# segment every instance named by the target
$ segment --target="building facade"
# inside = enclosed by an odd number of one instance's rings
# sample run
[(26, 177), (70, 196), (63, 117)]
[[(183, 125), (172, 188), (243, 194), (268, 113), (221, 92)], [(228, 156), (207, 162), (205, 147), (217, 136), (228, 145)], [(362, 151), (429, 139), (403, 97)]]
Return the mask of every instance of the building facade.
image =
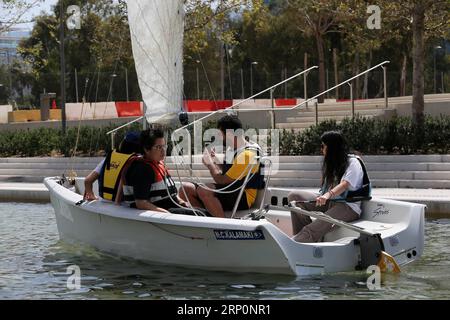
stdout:
[(5, 64), (10, 65), (13, 61), (17, 59), (21, 59), (17, 52), (17, 48), (21, 40), (29, 37), (31, 32), (29, 30), (17, 28), (13, 28), (8, 31), (0, 34), (0, 64)]

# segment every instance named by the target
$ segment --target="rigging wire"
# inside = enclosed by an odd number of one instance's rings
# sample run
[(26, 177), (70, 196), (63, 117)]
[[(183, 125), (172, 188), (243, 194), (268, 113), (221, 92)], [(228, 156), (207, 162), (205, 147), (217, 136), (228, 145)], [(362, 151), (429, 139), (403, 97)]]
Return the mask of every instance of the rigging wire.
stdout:
[(197, 54), (200, 62), (202, 66), (202, 69), (204, 73), (205, 78), (206, 78), (210, 91), (213, 98), (213, 100), (216, 104), (217, 101), (210, 81), (205, 67), (203, 61), (199, 52)]
[[(71, 169), (69, 177), (75, 177), (76, 175), (74, 168), (74, 160), (78, 146), (80, 134), (81, 126), (86, 99), (87, 83), (86, 84), (84, 90), (80, 117), (79, 120), (75, 142), (75, 143), (71, 157)], [(113, 75), (117, 74), (116, 73), (122, 51), (124, 40), (122, 28), (119, 33), (119, 47), (115, 61)], [(103, 114), (103, 118), (105, 117), (109, 101), (112, 96), (112, 86), (114, 78), (115, 77), (111, 77), (109, 86), (109, 90), (105, 107)], [(96, 93), (95, 100), (95, 105), (93, 113), (93, 118), (95, 119), (97, 107), (98, 91), (100, 75), (100, 69), (98, 65), (97, 66), (98, 72)], [(97, 135), (96, 141), (96, 145), (95, 149), (98, 149), (100, 135)], [(91, 134), (90, 149), (91, 149), (92, 136)], [(67, 169), (63, 172), (66, 173)], [(92, 83), (90, 88), (92, 88)]]
[[(238, 188), (226, 191), (225, 190), (239, 181), (244, 177), (244, 175), (248, 174), (247, 171), (252, 164), (250, 161), (247, 165), (245, 169), (241, 172), (240, 176), (231, 183), (222, 188), (216, 189), (209, 188), (205, 183), (201, 182), (201, 179), (194, 170), (189, 167), (184, 161), (183, 157), (181, 157), (181, 166), (187, 168), (191, 175), (191, 178), (194, 178), (194, 182), (204, 189), (217, 193), (227, 194), (235, 192), (241, 189), (243, 186), (238, 187)], [(175, 161), (174, 163), (176, 168), (177, 174), (179, 178), (181, 186), (183, 187), (178, 167), (178, 163)], [(178, 145), (173, 146), (177, 150), (177, 155), (182, 151), (178, 149)], [(257, 172), (253, 172), (249, 179), (253, 178), (256, 173)], [(256, 163), (253, 163), (253, 167), (249, 170), (251, 171)], [(177, 158), (178, 156), (174, 156)]]
[[(115, 61), (114, 67), (112, 75), (114, 75), (116, 74), (117, 69), (120, 58), (121, 53), (122, 51), (124, 40), (122, 29), (120, 29), (119, 36), (119, 48), (118, 48), (116, 57), (114, 61)], [(105, 104), (104, 112), (102, 117), (104, 118), (106, 114), (107, 108), (111, 98), (112, 98), (112, 92), (113, 88), (112, 87), (114, 79), (114, 77), (112, 76), (110, 78), (108, 95)], [(100, 76), (100, 72), (99, 71), (97, 82), (96, 104), (95, 104), (93, 117), (95, 118), (95, 114), (97, 110), (97, 97), (99, 81)], [(96, 145), (95, 150), (98, 150), (99, 142), (100, 135), (97, 135), (96, 140)]]
[(228, 45), (225, 45), (225, 49), (227, 62), (228, 74), (229, 80), (230, 98), (233, 99), (232, 82), (231, 76), (230, 59), (229, 53), (227, 47), (228, 49)]
[[(78, 125), (75, 143), (70, 160), (70, 165), (71, 169), (69, 172), (69, 180), (70, 178), (74, 179), (76, 177), (76, 173), (74, 169), (74, 165), (76, 153), (78, 146), (80, 134), (81, 126), (85, 102), (85, 98), (87, 89), (87, 83), (86, 81), (83, 94), (83, 98), (80, 116), (79, 120)], [(67, 167), (64, 171), (64, 175), (67, 171)]]

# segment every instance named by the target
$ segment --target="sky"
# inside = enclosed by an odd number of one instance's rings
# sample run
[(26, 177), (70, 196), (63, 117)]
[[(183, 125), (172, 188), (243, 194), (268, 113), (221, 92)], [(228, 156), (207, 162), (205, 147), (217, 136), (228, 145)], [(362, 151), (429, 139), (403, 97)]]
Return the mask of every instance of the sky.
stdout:
[[(57, 0), (43, 0), (43, 1), (39, 3), (39, 5), (31, 9), (27, 13), (24, 18), (24, 20), (31, 20), (34, 16), (38, 15), (42, 12), (40, 11), (50, 12), (51, 10), (51, 6), (55, 5), (57, 2)], [(28, 23), (24, 24), (21, 24), (16, 27), (24, 28), (30, 30), (32, 29), (33, 25), (33, 23)], [(32, 0), (27, 0), (27, 2), (32, 2)]]

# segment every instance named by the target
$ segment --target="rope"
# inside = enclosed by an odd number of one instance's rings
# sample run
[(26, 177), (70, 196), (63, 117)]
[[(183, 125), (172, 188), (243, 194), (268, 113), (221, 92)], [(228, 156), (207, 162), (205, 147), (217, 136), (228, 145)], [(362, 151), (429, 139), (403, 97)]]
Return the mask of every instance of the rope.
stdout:
[[(75, 144), (70, 161), (70, 165), (71, 169), (68, 176), (69, 179), (74, 179), (77, 175), (74, 169), (74, 160), (78, 146), (80, 134), (81, 126), (85, 102), (85, 98), (87, 87), (86, 83), (84, 88), (82, 105), (81, 112), (78, 125), (76, 139)], [(66, 173), (67, 169), (64, 171), (64, 175)]]
[(217, 101), (212, 88), (211, 83), (208, 76), (207, 72), (202, 60), (200, 53), (198, 53), (199, 60), (202, 66), (203, 71), (206, 79), (213, 98), (213, 100), (216, 104)]
[[(163, 178), (164, 184), (170, 199), (173, 204), (177, 207), (185, 209), (185, 207), (182, 206), (178, 204), (178, 202), (174, 200), (171, 194), (168, 186), (166, 182), (166, 179)], [(189, 200), (189, 197), (188, 197), (183, 185), (181, 183), (181, 186), (183, 190), (183, 192), (187, 200), (188, 206), (187, 210), (188, 209), (192, 211), (194, 215), (198, 216), (197, 211), (196, 212)]]
[[(78, 125), (77, 134), (74, 148), (72, 153), (71, 160), (71, 171), (69, 174), (69, 178), (77, 177), (74, 169), (74, 160), (78, 146), (80, 134), (82, 120), (85, 102), (85, 99), (87, 88), (86, 84), (85, 86), (83, 95), (83, 99), (80, 117)], [(120, 43), (119, 41), (119, 47), (115, 61), (114, 69), (113, 74), (116, 72), (124, 40), (123, 36), (121, 31), (119, 34)], [(104, 117), (107, 109), (107, 105), (109, 101), (112, 96), (112, 90), (113, 76), (110, 81), (110, 87), (105, 105), (103, 116)], [(98, 71), (97, 85), (96, 96), (96, 102), (97, 104), (98, 93), (98, 89), (100, 74)], [(96, 144), (96, 150), (98, 149), (99, 135), (97, 135)], [(95, 118), (96, 109), (94, 107), (93, 118)], [(67, 169), (63, 172), (66, 173)], [(91, 138), (92, 140), (92, 135)], [(90, 145), (91, 147), (91, 142)]]
[[(233, 99), (232, 83), (231, 74), (230, 62), (228, 50), (225, 50), (226, 54), (227, 62), (228, 73), (230, 89), (230, 98)], [(228, 48), (227, 44), (226, 47), (227, 48)]]
[[(119, 47), (115, 61), (114, 69), (113, 70), (113, 74), (116, 74), (117, 67), (119, 62), (120, 55), (123, 45), (124, 40), (123, 38), (123, 34), (121, 31), (119, 34), (120, 43), (119, 41)], [(112, 91), (113, 77), (111, 77), (109, 87), (108, 95), (105, 104), (104, 113), (103, 111), (103, 116), (104, 118), (106, 113), (108, 102), (110, 102), (110, 98), (112, 97)], [(94, 109), (93, 118), (95, 118), (97, 103), (98, 86), (99, 84), (100, 72), (98, 74), (97, 83), (96, 102), (95, 100), (96, 106)], [(96, 139), (96, 143), (95, 150), (98, 150), (99, 141), (100, 135), (97, 135)]]
[[(204, 189), (217, 193), (221, 193), (226, 194), (232, 193), (238, 191), (245, 186), (243, 185), (235, 189), (234, 189), (227, 191), (223, 191), (225, 190), (239, 181), (248, 173), (245, 173), (249, 167), (253, 164), (249, 163), (237, 179), (230, 184), (223, 188), (218, 189), (214, 189), (210, 188), (200, 180), (200, 176), (199, 178), (193, 169), (192, 169), (187, 165), (185, 163), (182, 157), (181, 158), (181, 166), (183, 166), (187, 168), (191, 174), (192, 177), (197, 179), (197, 184)], [(177, 172), (182, 188), (183, 186), (179, 172), (178, 165), (177, 161), (174, 162), (176, 169)], [(176, 155), (177, 153), (176, 160), (181, 150), (177, 148), (179, 146), (174, 144), (174, 148), (176, 149)], [(252, 173), (249, 179), (250, 179), (257, 173), (255, 172), (253, 173)]]

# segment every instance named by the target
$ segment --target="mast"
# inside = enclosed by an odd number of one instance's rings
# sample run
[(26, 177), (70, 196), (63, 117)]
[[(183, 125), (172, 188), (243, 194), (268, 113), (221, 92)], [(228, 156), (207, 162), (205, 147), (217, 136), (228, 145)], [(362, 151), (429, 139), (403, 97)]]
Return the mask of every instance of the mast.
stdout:
[(65, 54), (64, 49), (65, 51), (64, 44), (64, 15), (63, 4), (64, 6), (63, 0), (60, 0), (60, 57), (60, 83), (61, 99), (61, 103), (62, 133), (65, 134), (66, 130), (66, 126), (65, 93)]

